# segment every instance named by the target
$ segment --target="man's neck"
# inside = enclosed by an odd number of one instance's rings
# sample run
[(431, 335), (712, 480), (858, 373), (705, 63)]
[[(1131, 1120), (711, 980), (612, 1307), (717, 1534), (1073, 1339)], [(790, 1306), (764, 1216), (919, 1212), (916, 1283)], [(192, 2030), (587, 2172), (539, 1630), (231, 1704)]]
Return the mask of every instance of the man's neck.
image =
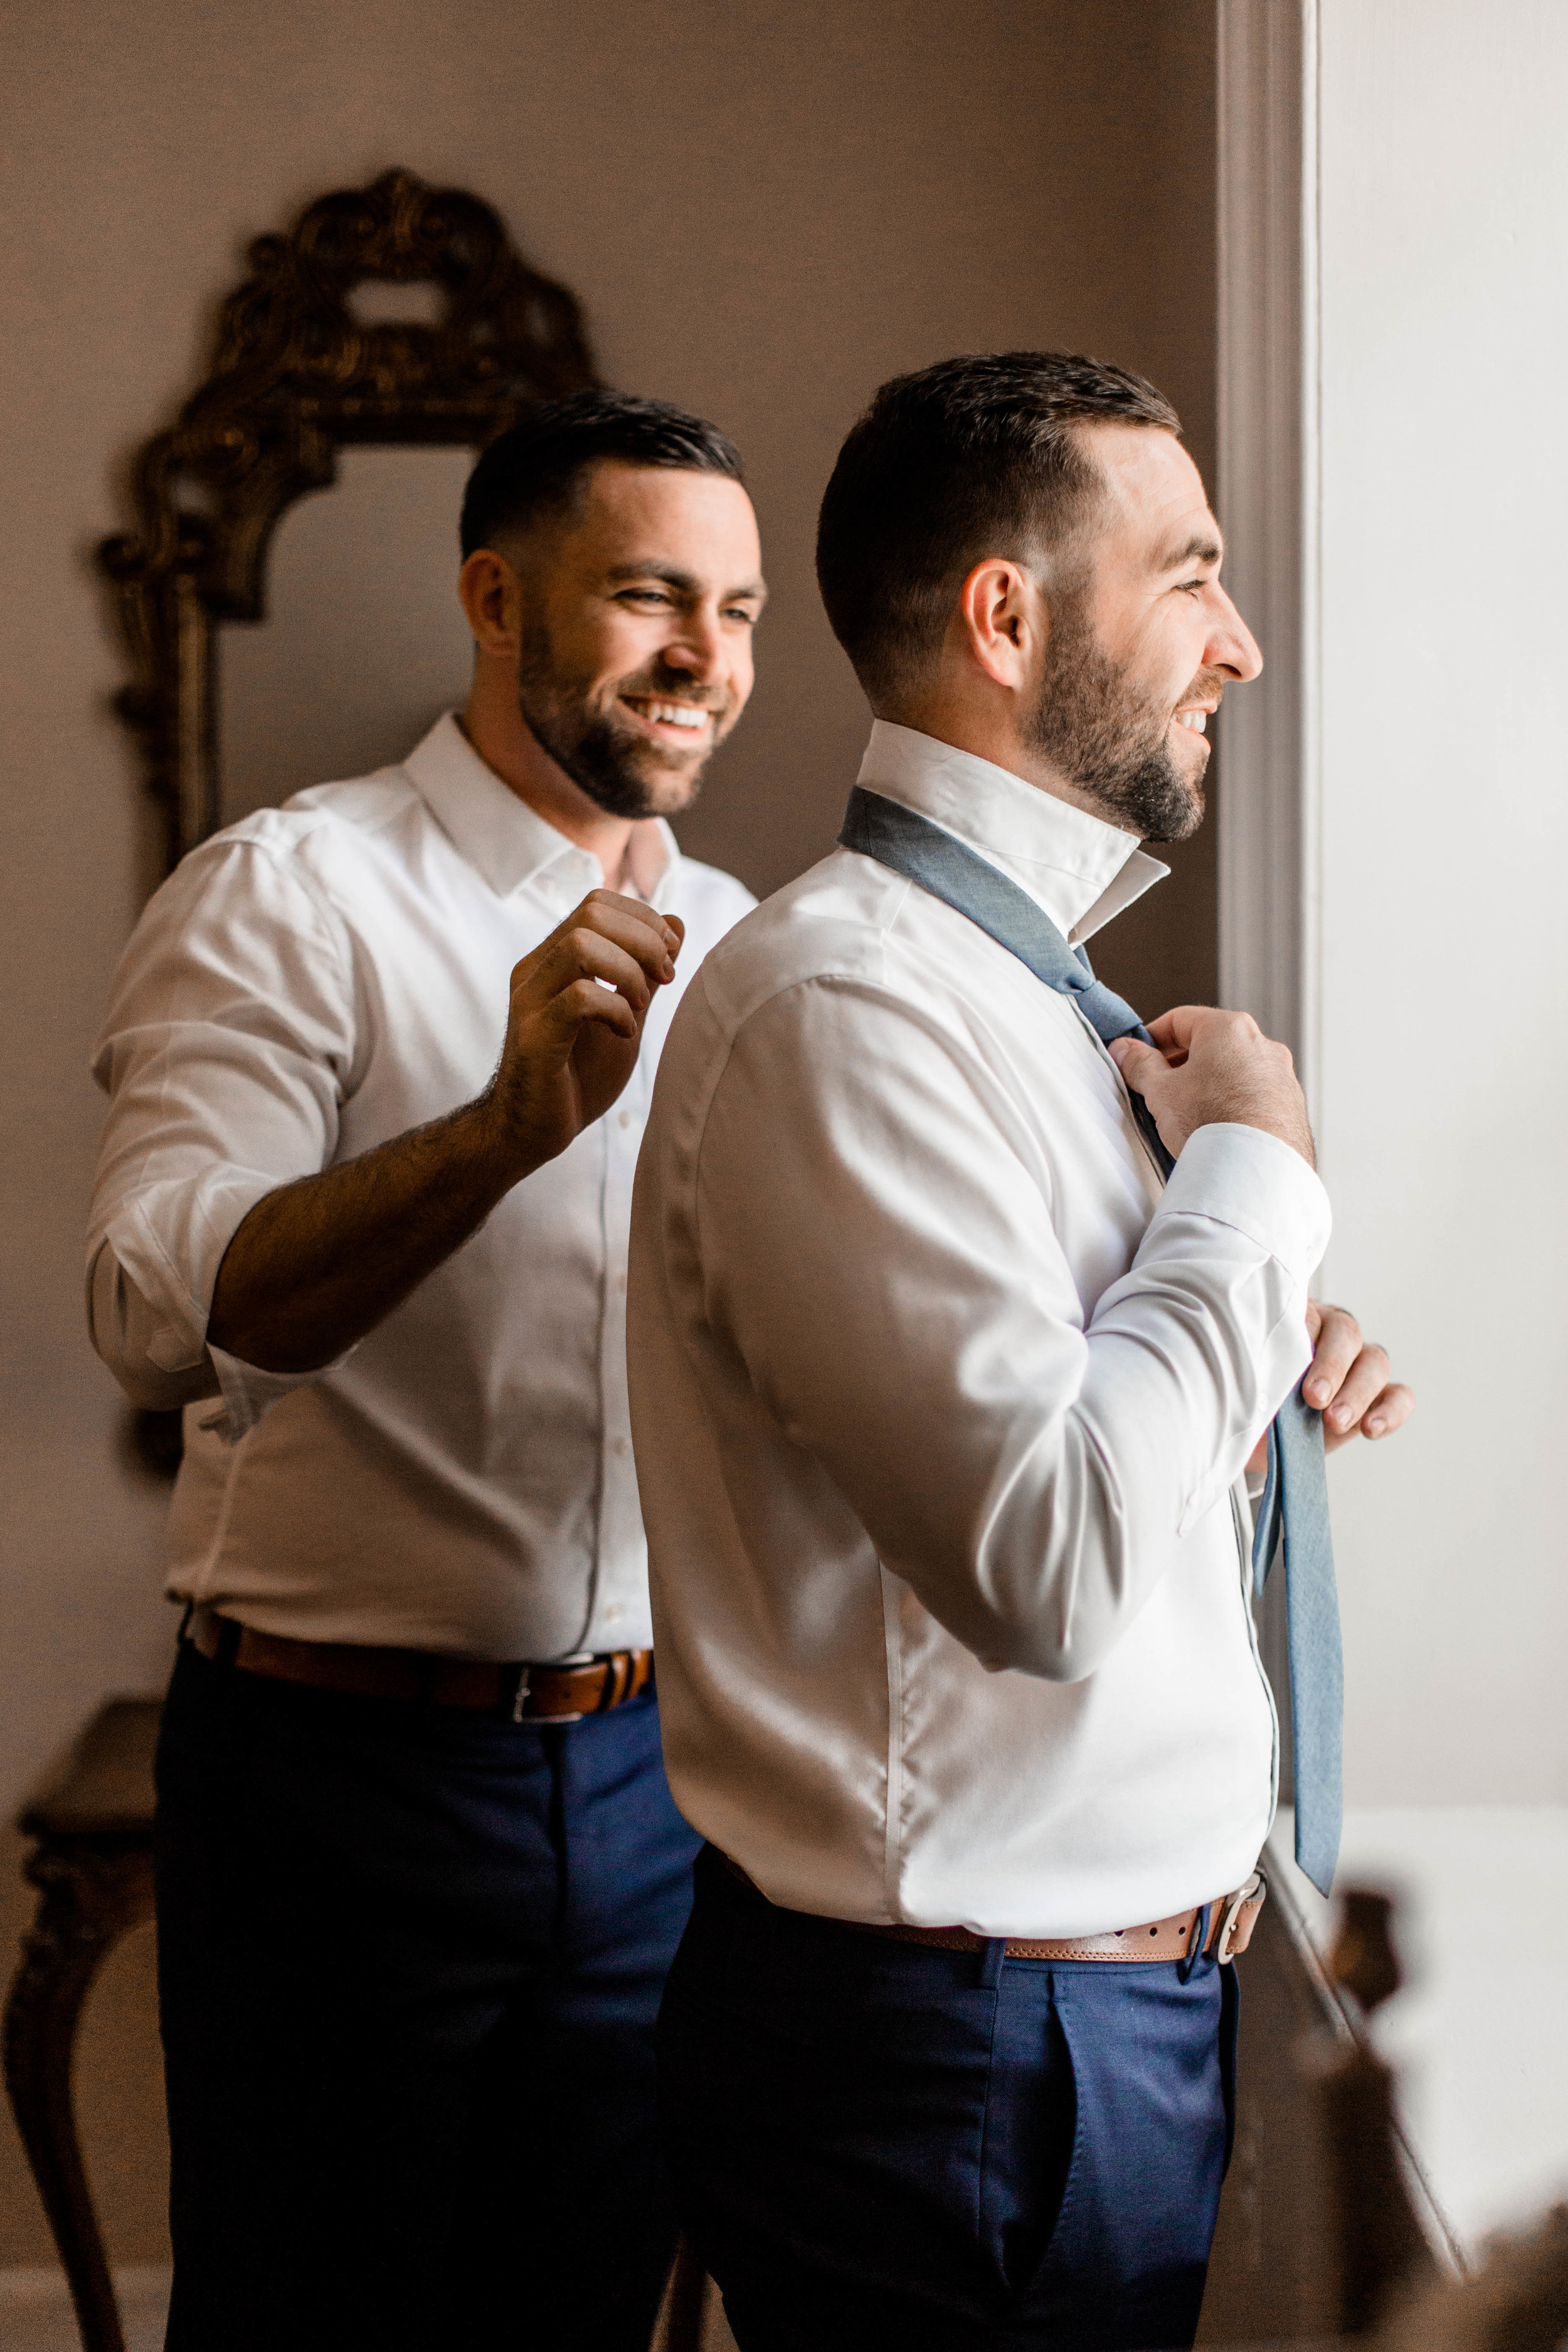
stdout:
[(513, 704), (510, 714), (488, 708), (488, 698), (475, 692), (458, 719), (459, 726), (477, 754), (506, 787), (553, 829), (599, 860), (608, 888), (618, 890), (626, 886), (628, 849), (635, 820), (612, 815), (598, 807), (540, 746)]
[(935, 696), (912, 701), (901, 707), (875, 709), (875, 716), (929, 736), (938, 741), (987, 761), (1027, 783), (1103, 822), (1125, 829), (1092, 795), (1062, 774), (1048, 760), (1029, 746), (1003, 715), (985, 705), (959, 705)]

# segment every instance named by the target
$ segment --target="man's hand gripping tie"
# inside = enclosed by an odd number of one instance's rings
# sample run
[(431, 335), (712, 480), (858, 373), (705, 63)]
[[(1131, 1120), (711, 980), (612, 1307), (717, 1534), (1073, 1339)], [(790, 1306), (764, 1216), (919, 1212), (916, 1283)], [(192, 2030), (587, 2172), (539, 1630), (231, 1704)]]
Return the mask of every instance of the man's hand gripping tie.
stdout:
[[(1152, 1047), (1131, 1038), (1118, 1039), (1109, 1049), (1128, 1086), (1143, 1096), (1165, 1145), (1174, 1157), (1199, 1126), (1224, 1122), (1253, 1126), (1288, 1143), (1315, 1167), (1315, 1153), (1305, 1103), (1288, 1047), (1266, 1037), (1249, 1014), (1184, 1005), (1151, 1023)], [(1375, 1440), (1394, 1433), (1410, 1415), (1415, 1401), (1409, 1386), (1391, 1379), (1391, 1360), (1383, 1347), (1364, 1340), (1356, 1318), (1344, 1308), (1308, 1299), (1307, 1328), (1315, 1351), (1302, 1385), (1306, 1402), (1322, 1412), (1325, 1448), (1331, 1452), (1358, 1434)], [(1262, 1440), (1247, 1467), (1261, 1470), (1265, 1449)]]

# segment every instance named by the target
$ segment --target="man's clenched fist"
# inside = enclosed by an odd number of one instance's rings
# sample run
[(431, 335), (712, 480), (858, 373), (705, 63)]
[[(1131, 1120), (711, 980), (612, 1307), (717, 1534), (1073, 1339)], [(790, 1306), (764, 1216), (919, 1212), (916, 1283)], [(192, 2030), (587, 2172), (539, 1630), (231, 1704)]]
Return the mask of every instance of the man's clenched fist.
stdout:
[(680, 919), (607, 890), (595, 890), (511, 972), (508, 1030), (496, 1076), (479, 1104), (494, 1148), (520, 1177), (562, 1151), (616, 1101), (636, 1066), (647, 1012), (657, 988), (672, 981), (684, 934)]

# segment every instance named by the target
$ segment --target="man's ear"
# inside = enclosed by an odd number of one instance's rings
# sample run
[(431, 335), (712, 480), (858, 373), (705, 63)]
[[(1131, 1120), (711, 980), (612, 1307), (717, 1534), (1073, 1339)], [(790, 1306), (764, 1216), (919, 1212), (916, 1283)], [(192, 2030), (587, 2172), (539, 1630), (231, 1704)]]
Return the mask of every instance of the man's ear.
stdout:
[(491, 549), (478, 549), (465, 560), (458, 576), (458, 593), (479, 654), (514, 660), (520, 646), (522, 586), (515, 568), (505, 556)]
[(994, 557), (976, 563), (966, 575), (960, 591), (956, 615), (970, 657), (993, 683), (1011, 690), (1020, 690), (1037, 671), (1048, 630), (1048, 612), (1037, 583), (1025, 566), (1014, 559)]

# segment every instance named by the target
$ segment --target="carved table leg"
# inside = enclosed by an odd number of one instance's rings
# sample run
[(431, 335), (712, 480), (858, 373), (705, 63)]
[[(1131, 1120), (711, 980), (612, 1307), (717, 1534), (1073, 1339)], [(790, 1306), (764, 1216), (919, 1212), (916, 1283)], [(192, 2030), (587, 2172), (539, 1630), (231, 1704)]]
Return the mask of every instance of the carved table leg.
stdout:
[(668, 2352), (700, 2352), (707, 2285), (706, 2273), (684, 2231), (678, 2242), (671, 2274), (668, 2308), (666, 2344)]
[(72, 2100), (71, 2070), (76, 2031), (84, 1999), (105, 1957), (122, 1935), (153, 1915), (153, 1861), (146, 1847), (89, 1845), (73, 1841), (41, 1844), (26, 1864), (26, 1876), (41, 1889), (41, 1901), (6, 2002), (4, 2028), (4, 2071), (13, 2110), (71, 2290), (86, 2352), (124, 2352), (119, 2315), (84, 2168)]

